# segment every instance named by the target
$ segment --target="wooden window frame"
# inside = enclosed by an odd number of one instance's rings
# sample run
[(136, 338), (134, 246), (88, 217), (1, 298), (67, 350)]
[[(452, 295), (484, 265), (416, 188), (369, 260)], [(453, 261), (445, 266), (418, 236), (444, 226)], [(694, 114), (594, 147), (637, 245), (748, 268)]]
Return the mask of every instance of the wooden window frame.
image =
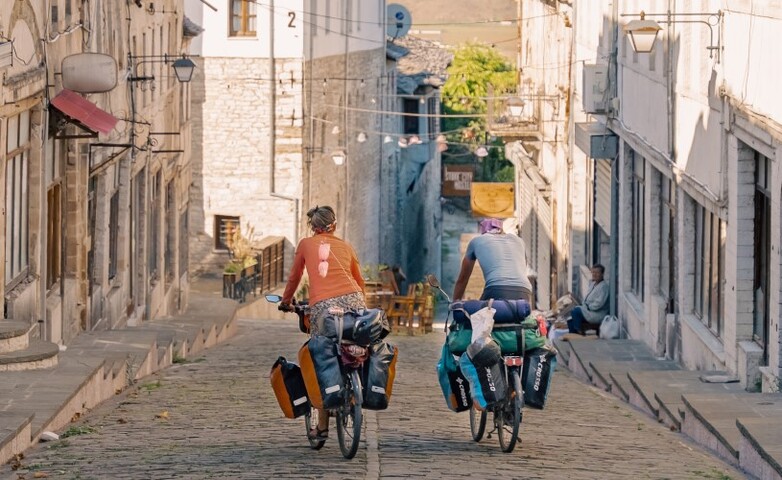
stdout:
[[(6, 119), (5, 128), (5, 143), (6, 161), (4, 166), (5, 170), (5, 207), (6, 211), (5, 232), (5, 282), (8, 287), (12, 287), (25, 276), (29, 265), (29, 215), (30, 211), (29, 198), (29, 172), (32, 125), (32, 110), (26, 110)], [(16, 124), (16, 131), (11, 130), (12, 121)], [(26, 139), (22, 136), (26, 130)]]
[[(230, 0), (229, 5), (229, 12), (228, 16), (229, 26), (229, 37), (253, 37), (257, 36), (257, 10), (254, 2), (246, 0)], [(239, 14), (234, 13), (234, 7), (237, 3), (241, 5)], [(239, 22), (239, 29), (234, 28), (234, 21), (237, 18)], [(250, 31), (250, 26), (251, 22), (255, 24), (256, 29)]]
[(240, 217), (235, 216), (215, 215), (214, 220), (214, 248), (218, 251), (230, 251), (227, 239), (228, 230), (222, 226), (232, 224), (235, 226), (234, 228), (240, 229)]
[(644, 233), (645, 223), (645, 176), (646, 160), (641, 156), (633, 153), (630, 164), (631, 176), (630, 188), (631, 214), (631, 273), (630, 277), (631, 283), (631, 290), (641, 302), (644, 298), (645, 288), (644, 280), (645, 266), (645, 237)]
[(724, 316), (724, 295), (723, 288), (725, 276), (725, 250), (724, 241), (725, 223), (718, 216), (694, 201), (695, 237), (693, 253), (696, 262), (693, 280), (693, 313), (716, 335), (720, 337), (723, 330)]

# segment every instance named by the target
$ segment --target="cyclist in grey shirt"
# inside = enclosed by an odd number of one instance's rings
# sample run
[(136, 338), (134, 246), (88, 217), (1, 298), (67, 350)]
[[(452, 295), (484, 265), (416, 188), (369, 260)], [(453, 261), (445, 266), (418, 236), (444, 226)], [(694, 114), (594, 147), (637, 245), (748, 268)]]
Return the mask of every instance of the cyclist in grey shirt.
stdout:
[(481, 235), (471, 240), (468, 245), (455, 286), (453, 296), (454, 300), (462, 298), (477, 259), (484, 274), (485, 284), (481, 299), (524, 299), (531, 303), (531, 284), (527, 276), (526, 248), (522, 239), (516, 235), (505, 233), (502, 226), (502, 220), (491, 218), (483, 220), (480, 224)]

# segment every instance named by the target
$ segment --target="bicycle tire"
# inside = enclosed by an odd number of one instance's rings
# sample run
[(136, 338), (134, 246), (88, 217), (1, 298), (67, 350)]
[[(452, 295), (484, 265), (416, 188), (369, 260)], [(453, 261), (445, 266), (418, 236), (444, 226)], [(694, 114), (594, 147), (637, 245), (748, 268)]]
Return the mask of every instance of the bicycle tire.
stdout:
[(306, 432), (309, 444), (311, 449), (315, 450), (319, 450), (325, 445), (325, 440), (314, 439), (309, 436), (309, 432), (317, 425), (318, 421), (318, 410), (311, 406), (309, 412), (305, 414), (305, 424)]
[(495, 421), (500, 445), (503, 452), (507, 453), (511, 453), (514, 449), (518, 439), (518, 434), (522, 418), (523, 398), (518, 368), (514, 368), (511, 372), (510, 378), (513, 391), (509, 390), (509, 397), (501, 409), (498, 409), (495, 413)]
[(473, 404), (469, 410), (471, 434), (474, 441), (478, 442), (482, 439), (485, 432), (487, 416), (487, 412), (484, 410), (477, 410)]
[(358, 371), (354, 370), (346, 378), (346, 389), (345, 398), (342, 404), (337, 411), (337, 431), (338, 441), (342, 455), (347, 459), (352, 459), (357, 452), (360, 440), (363, 419), (361, 385)]

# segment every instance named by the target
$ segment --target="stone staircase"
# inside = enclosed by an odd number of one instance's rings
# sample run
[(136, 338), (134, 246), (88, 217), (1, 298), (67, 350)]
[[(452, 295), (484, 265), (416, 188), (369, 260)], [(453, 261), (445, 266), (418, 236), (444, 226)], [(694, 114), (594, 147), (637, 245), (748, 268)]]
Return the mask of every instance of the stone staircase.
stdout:
[(57, 365), (59, 349), (57, 344), (30, 337), (34, 326), (26, 322), (4, 320), (0, 322), (0, 372), (29, 370), (49, 368)]

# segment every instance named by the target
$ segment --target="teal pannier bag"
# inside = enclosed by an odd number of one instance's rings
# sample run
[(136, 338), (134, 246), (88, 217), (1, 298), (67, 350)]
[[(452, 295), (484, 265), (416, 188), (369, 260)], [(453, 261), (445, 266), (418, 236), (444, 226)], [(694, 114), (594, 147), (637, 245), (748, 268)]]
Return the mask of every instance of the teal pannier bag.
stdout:
[[(519, 343), (517, 337), (517, 330), (509, 325), (500, 326), (496, 325), (491, 335), (500, 346), (502, 355), (520, 355), (524, 353), (519, 351)], [(471, 342), (472, 330), (461, 325), (454, 324), (448, 333), (446, 341), (451, 352), (456, 355), (460, 355), (465, 352), (468, 346)], [(524, 329), (525, 341), (524, 347), (527, 351), (538, 348), (544, 345), (546, 341), (545, 337), (539, 334), (537, 329)], [(521, 324), (526, 326), (532, 322), (536, 325), (537, 323), (534, 317), (530, 316)]]

